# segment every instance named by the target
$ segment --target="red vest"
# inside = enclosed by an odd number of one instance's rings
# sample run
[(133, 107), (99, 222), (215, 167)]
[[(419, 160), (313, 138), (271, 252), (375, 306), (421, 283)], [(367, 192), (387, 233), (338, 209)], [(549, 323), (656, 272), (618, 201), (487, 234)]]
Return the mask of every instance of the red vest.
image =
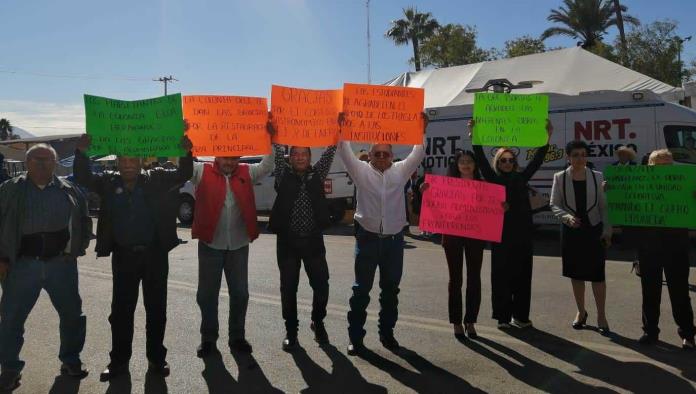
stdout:
[[(197, 238), (207, 243), (212, 242), (220, 218), (220, 214), (223, 208), (227, 190), (226, 179), (216, 165), (205, 164), (201, 180), (196, 188), (195, 196), (196, 200), (194, 220), (192, 227), (192, 238)], [(257, 219), (253, 184), (250, 177), (248, 165), (240, 163), (236, 169), (229, 178), (229, 186), (233, 193), (245, 224), (248, 237), (252, 241), (258, 238), (259, 232), (257, 225)]]

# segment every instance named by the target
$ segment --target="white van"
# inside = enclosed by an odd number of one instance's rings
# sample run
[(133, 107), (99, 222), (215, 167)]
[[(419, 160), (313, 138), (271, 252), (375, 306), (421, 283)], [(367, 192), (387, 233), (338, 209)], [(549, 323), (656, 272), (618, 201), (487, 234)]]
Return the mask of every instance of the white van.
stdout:
[[(564, 149), (567, 142), (577, 139), (586, 141), (590, 147), (589, 161), (593, 163), (596, 170), (601, 171), (616, 160), (614, 151), (625, 144), (637, 151), (637, 161), (655, 149), (668, 148), (673, 154), (676, 162), (685, 165), (696, 165), (696, 152), (690, 146), (690, 138), (696, 138), (696, 110), (677, 104), (667, 102), (651, 91), (596, 91), (573, 96), (550, 94), (550, 118), (554, 126), (554, 133), (550, 142), (551, 147), (546, 156), (545, 163), (530, 182), (533, 195), (536, 191), (548, 202), (554, 173), (566, 167)], [(426, 135), (426, 155), (421, 167), (432, 167), (435, 174), (444, 174), (448, 163), (453, 160), (456, 148), (471, 150), (471, 142), (468, 136), (467, 123), (472, 116), (473, 105), (462, 105), (427, 109), (430, 120)], [(549, 211), (541, 211), (534, 217), (537, 224), (557, 223)], [(533, 157), (534, 148), (519, 148), (519, 160), (522, 167)], [(396, 156), (404, 156), (411, 147), (395, 146)], [(486, 151), (492, 157), (498, 147), (486, 147)]]
[[(335, 159), (324, 183), (324, 189), (326, 197), (329, 201), (329, 209), (331, 222), (337, 222), (343, 219), (346, 210), (352, 208), (354, 187), (352, 182), (339, 159)], [(254, 185), (255, 200), (257, 211), (261, 213), (267, 213), (271, 210), (277, 194), (274, 188), (275, 179), (274, 175), (269, 175)], [(179, 221), (183, 224), (191, 224), (195, 213), (195, 188), (189, 180), (180, 190), (180, 198), (178, 214)], [(251, 164), (260, 162), (263, 156), (247, 156), (241, 158), (240, 162)], [(312, 159), (317, 161), (325, 148), (312, 148)], [(206, 158), (202, 161), (212, 160), (212, 158)]]

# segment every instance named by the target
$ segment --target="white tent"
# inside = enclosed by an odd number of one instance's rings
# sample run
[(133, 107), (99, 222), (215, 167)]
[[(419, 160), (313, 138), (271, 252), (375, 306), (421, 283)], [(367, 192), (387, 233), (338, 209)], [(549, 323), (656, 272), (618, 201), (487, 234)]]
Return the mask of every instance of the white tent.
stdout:
[(544, 81), (530, 88), (520, 90), (516, 93), (552, 93), (575, 96), (582, 92), (599, 91), (629, 91), (646, 90), (654, 92), (667, 101), (676, 101), (684, 97), (683, 89), (674, 87), (593, 54), (579, 47), (575, 47), (519, 57), (438, 69), (404, 73), (385, 84), (387, 85), (425, 88), (425, 108), (433, 108), (473, 104), (475, 94), (466, 92), (466, 89), (482, 88), (489, 80), (506, 78), (513, 83), (525, 81)]

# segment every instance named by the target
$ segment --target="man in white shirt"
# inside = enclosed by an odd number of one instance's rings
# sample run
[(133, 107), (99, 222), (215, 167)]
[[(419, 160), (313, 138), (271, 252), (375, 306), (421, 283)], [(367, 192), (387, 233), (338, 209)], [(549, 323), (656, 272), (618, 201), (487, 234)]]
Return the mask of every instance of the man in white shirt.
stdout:
[(245, 319), (249, 297), (248, 284), (248, 244), (258, 237), (259, 232), (257, 227), (253, 185), (272, 171), (274, 166), (274, 153), (264, 156), (260, 163), (250, 165), (239, 162), (240, 157), (216, 157), (214, 163), (194, 163), (192, 182), (196, 185), (196, 212), (192, 229), (192, 237), (199, 239), (198, 251), (199, 259), (199, 276), (197, 300), (202, 316), (201, 329), (201, 342), (196, 355), (202, 359), (211, 353), (218, 338), (218, 301), (223, 270), (227, 281), (230, 299), (229, 324), (229, 345), (231, 350), (248, 353), (252, 353), (252, 348), (245, 338)]
[(394, 164), (391, 144), (376, 144), (371, 147), (369, 154), (369, 162), (360, 161), (353, 153), (349, 141), (340, 141), (338, 151), (350, 176), (354, 180), (357, 190), (357, 207), (354, 215), (356, 231), (355, 271), (356, 275), (348, 315), (350, 345), (348, 347), (348, 355), (355, 355), (364, 349), (363, 338), (366, 333), (364, 326), (367, 314), (366, 309), (370, 300), (369, 294), (373, 284), (376, 268), (380, 270), (380, 299), (379, 328), (380, 340), (385, 347), (393, 351), (400, 348), (393, 334), (398, 315), (398, 296), (403, 267), (403, 252), (404, 248), (403, 229), (407, 222), (404, 207), (404, 188), (412, 173), (417, 169), (425, 155), (423, 145), (416, 145), (406, 159)]

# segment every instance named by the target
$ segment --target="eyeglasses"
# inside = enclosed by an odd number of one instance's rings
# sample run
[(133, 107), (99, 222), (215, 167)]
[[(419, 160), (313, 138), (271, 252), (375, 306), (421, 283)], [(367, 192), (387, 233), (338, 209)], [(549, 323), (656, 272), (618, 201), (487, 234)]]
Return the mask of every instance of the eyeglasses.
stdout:
[(516, 158), (500, 158), (499, 161), (502, 164), (515, 164), (516, 162)]
[(377, 158), (387, 158), (391, 156), (391, 153), (386, 151), (375, 151), (374, 153), (373, 151), (373, 156), (375, 156)]

